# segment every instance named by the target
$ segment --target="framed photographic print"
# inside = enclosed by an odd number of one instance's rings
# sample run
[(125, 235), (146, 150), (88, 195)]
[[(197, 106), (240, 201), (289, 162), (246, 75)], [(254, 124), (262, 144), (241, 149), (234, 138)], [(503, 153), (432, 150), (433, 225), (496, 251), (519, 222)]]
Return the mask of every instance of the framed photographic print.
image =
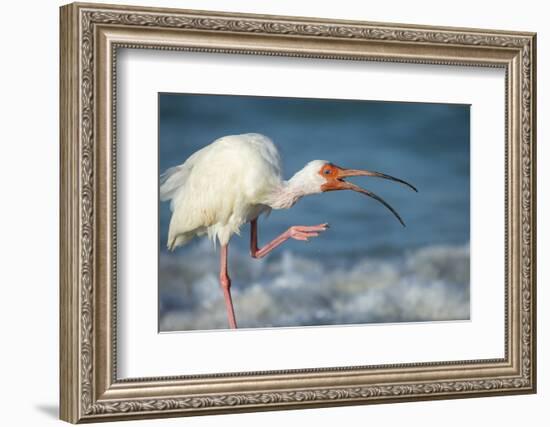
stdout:
[(61, 419), (74, 423), (83, 422), (526, 393), (536, 392), (536, 330), (535, 33), (434, 27), (75, 3), (61, 7), (61, 347), (60, 351)]

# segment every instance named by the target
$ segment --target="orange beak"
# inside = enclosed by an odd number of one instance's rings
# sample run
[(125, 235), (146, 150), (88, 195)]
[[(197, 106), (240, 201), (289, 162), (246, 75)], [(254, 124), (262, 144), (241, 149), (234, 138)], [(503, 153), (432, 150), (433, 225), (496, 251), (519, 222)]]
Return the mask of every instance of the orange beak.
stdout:
[(321, 186), (322, 192), (342, 190), (352, 190), (373, 198), (382, 204), (391, 211), (403, 226), (406, 226), (399, 214), (384, 200), (372, 192), (344, 180), (345, 177), (362, 176), (376, 177), (394, 181), (402, 184), (417, 192), (419, 191), (414, 186), (403, 180), (392, 176), (377, 172), (365, 170), (347, 169), (332, 165), (332, 174), (326, 176), (327, 182)]

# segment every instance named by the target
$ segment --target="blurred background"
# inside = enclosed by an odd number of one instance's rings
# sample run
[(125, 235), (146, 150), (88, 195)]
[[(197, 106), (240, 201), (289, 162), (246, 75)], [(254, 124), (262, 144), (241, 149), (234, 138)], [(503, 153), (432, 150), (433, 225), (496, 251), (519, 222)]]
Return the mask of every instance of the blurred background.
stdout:
[[(394, 182), (364, 177), (353, 178), (356, 183), (380, 195), (398, 211), (408, 226), (404, 229), (388, 210), (374, 200), (353, 192), (334, 192), (305, 197), (289, 210), (279, 210), (259, 219), (260, 247), (293, 225), (311, 225), (328, 222), (330, 229), (308, 242), (289, 241), (262, 260), (254, 260), (248, 255), (249, 225), (243, 226), (240, 235), (231, 239), (229, 264), (236, 315), (240, 328), (458, 320), (470, 319), (469, 258), (470, 214), (470, 105), (385, 102), (161, 93), (159, 97), (159, 175), (168, 168), (182, 163), (193, 153), (221, 136), (251, 132), (263, 133), (272, 139), (281, 152), (285, 179), (289, 178), (310, 160), (323, 159), (344, 167), (375, 170), (404, 179), (419, 188), (418, 194)], [(160, 202), (159, 210), (159, 331), (201, 330), (227, 328), (226, 312), (218, 281), (219, 259), (216, 250), (207, 238), (198, 238), (172, 253), (165, 249), (171, 211), (168, 202)]]

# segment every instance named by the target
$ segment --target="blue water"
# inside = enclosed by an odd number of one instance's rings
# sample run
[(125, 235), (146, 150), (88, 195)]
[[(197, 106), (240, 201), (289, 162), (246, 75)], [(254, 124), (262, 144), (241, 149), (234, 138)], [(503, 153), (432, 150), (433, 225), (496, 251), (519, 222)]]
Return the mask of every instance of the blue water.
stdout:
[[(463, 319), (469, 317), (470, 149), (469, 105), (462, 105), (173, 94), (159, 94), (159, 172), (182, 163), (195, 151), (224, 135), (257, 132), (269, 136), (279, 148), (283, 160), (284, 176), (288, 178), (312, 159), (324, 159), (343, 167), (375, 170), (404, 179), (417, 187), (418, 194), (394, 182), (373, 178), (355, 178), (354, 182), (380, 195), (399, 212), (408, 227), (403, 228), (388, 210), (374, 200), (350, 191), (325, 193), (304, 198), (289, 210), (273, 211), (269, 217), (259, 219), (260, 244), (267, 242), (294, 224), (330, 223), (331, 229), (307, 243), (292, 240), (260, 262), (248, 257), (248, 225), (230, 241), (230, 260), (234, 297), (238, 320), (245, 327), (312, 325), (397, 321)], [(198, 239), (172, 253), (165, 250), (170, 213), (169, 203), (160, 203), (159, 245), (160, 257), (160, 330), (208, 329), (226, 327), (223, 305), (217, 283), (217, 257), (210, 243)], [(366, 299), (362, 307), (349, 308), (362, 298)], [(264, 310), (254, 315), (261, 302), (265, 303)], [(372, 301), (385, 301), (372, 308)], [(417, 293), (404, 297), (411, 288)]]

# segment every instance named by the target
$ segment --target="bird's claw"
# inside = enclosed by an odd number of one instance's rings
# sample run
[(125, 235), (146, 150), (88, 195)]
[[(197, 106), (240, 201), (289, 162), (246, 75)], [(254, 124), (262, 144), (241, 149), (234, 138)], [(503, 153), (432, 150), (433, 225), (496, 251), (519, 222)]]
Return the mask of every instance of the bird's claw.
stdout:
[(307, 241), (312, 237), (316, 237), (319, 236), (319, 233), (326, 230), (329, 226), (328, 223), (312, 226), (294, 226), (289, 228), (290, 237), (296, 240)]

